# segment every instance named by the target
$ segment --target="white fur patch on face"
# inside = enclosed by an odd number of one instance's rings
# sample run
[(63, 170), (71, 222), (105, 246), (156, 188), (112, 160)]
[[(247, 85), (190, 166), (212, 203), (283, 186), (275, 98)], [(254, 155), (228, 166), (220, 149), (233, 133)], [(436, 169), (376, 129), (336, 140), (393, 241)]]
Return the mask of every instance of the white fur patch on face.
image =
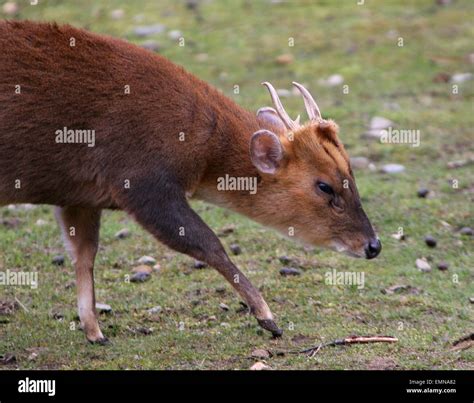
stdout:
[(336, 240), (331, 242), (331, 244), (330, 248), (335, 251), (339, 253), (343, 253), (347, 255), (352, 257), (361, 258), (365, 257), (365, 252), (364, 250), (360, 251), (354, 251), (349, 249), (347, 245), (342, 242)]

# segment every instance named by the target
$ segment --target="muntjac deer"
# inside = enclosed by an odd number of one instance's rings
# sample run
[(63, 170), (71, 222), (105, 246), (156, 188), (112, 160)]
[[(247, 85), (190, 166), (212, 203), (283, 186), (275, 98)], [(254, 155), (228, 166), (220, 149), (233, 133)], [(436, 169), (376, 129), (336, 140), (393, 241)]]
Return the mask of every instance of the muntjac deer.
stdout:
[[(226, 278), (246, 302), (260, 325), (276, 337), (282, 334), (261, 294), (231, 261), (216, 235), (189, 206), (187, 199), (193, 197), (231, 209), (288, 235), (290, 228), (295, 237), (307, 243), (370, 259), (380, 254), (381, 245), (362, 207), (347, 154), (337, 136), (338, 128), (334, 122), (322, 119), (318, 106), (308, 91), (300, 84), (293, 83), (301, 93), (310, 119), (305, 125), (289, 118), (272, 86), (266, 82), (275, 108), (265, 107), (254, 114), (239, 106), (212, 87), (161, 56), (120, 40), (94, 34), (66, 25), (26, 22), (0, 22), (0, 205), (15, 203), (49, 204), (56, 206), (56, 216), (76, 272), (79, 316), (87, 338), (91, 342), (106, 342), (96, 319), (93, 273), (94, 260), (98, 249), (101, 209), (123, 209), (157, 239), (173, 249), (209, 264)], [(255, 178), (257, 190), (224, 191), (217, 186), (222, 177)]]

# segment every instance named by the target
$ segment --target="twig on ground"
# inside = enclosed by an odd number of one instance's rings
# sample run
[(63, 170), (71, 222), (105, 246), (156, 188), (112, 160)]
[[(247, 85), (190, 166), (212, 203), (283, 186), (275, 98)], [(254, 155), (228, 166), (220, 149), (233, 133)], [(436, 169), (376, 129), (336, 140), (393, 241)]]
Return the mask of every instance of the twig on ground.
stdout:
[(450, 351), (460, 350), (464, 350), (469, 348), (473, 346), (474, 344), (474, 333), (471, 333), (457, 340), (452, 344), (453, 346)]
[(288, 354), (306, 354), (310, 357), (314, 357), (322, 348), (329, 346), (347, 345), (354, 344), (377, 343), (382, 342), (391, 343), (398, 342), (398, 338), (390, 336), (349, 336), (342, 339), (337, 339), (333, 341), (325, 343), (320, 343), (319, 345), (301, 350), (289, 351)]

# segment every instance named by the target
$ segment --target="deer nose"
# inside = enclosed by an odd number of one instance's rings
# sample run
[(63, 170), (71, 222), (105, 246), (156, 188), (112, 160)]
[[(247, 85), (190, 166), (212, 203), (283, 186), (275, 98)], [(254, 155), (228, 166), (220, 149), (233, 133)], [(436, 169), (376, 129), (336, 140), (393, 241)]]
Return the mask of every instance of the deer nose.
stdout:
[(371, 240), (370, 240), (365, 249), (366, 258), (368, 259), (372, 259), (376, 257), (380, 252), (382, 248), (381, 242), (377, 239), (373, 239)]

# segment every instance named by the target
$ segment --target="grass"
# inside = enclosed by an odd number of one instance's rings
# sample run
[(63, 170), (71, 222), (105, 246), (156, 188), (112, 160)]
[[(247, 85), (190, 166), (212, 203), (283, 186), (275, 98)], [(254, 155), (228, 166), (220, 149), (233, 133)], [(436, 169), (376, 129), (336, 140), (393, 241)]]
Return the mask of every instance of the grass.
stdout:
[[(16, 18), (64, 22), (127, 39), (138, 44), (144, 41), (133, 34), (134, 26), (160, 23), (183, 32), (186, 46), (181, 47), (165, 33), (154, 35), (161, 53), (217, 87), (240, 104), (254, 110), (269, 103), (268, 93), (258, 84), (266, 79), (280, 88), (289, 88), (292, 79), (306, 84), (316, 97), (325, 117), (335, 118), (341, 128), (340, 136), (352, 156), (366, 156), (376, 164), (402, 163), (407, 171), (394, 176), (368, 170), (355, 171), (366, 212), (376, 226), (384, 246), (381, 256), (374, 261), (356, 260), (331, 252), (307, 249), (233, 213), (198, 202), (193, 205), (215, 231), (233, 223), (235, 232), (221, 239), (226, 247), (236, 241), (244, 252), (233, 260), (263, 292), (285, 334), (281, 340), (272, 340), (259, 329), (253, 317), (238, 312), (239, 298), (213, 269), (193, 270), (191, 259), (164, 248), (122, 212), (104, 212), (100, 247), (96, 268), (97, 301), (112, 305), (113, 312), (100, 318), (103, 331), (113, 342), (106, 347), (88, 345), (77, 327), (73, 269), (69, 260), (63, 268), (51, 265), (51, 258), (64, 250), (49, 206), (39, 206), (33, 210), (0, 208), (0, 220), (17, 220), (15, 227), (0, 226), (0, 270), (39, 271), (39, 288), (0, 286), (0, 301), (22, 301), (12, 314), (0, 316), (0, 354), (15, 354), (17, 362), (0, 368), (119, 369), (244, 369), (252, 366), (251, 352), (256, 348), (275, 350), (296, 349), (352, 334), (385, 334), (399, 337), (398, 344), (376, 344), (322, 349), (312, 360), (300, 355), (276, 356), (266, 361), (273, 369), (357, 369), (376, 368), (415, 369), (473, 369), (473, 350), (450, 351), (451, 342), (472, 331), (474, 258), (472, 237), (458, 235), (462, 226), (474, 227), (472, 206), (474, 186), (472, 166), (448, 170), (447, 162), (472, 156), (473, 98), (473, 80), (459, 84), (459, 94), (452, 94), (452, 83), (433, 81), (435, 75), (472, 72), (473, 28), (468, 17), (474, 10), (472, 1), (460, 0), (441, 8), (434, 0), (369, 2), (358, 7), (355, 0), (339, 2), (302, 0), (272, 4), (268, 1), (203, 1), (197, 13), (174, 1), (91, 1), (72, 2), (45, 0), (37, 6), (23, 6)], [(421, 147), (383, 144), (360, 138), (374, 114), (393, 120), (398, 127), (421, 130)], [(163, 268), (147, 282), (138, 285), (124, 281), (141, 255), (154, 256)], [(331, 270), (365, 272), (365, 288), (326, 285), (325, 273)], [(301, 276), (284, 278), (279, 275), (281, 254), (309, 261)], [(344, 95), (341, 86), (327, 88), (318, 82), (332, 74), (341, 74), (350, 91)], [(383, 294), (381, 290), (398, 283), (420, 288), (422, 293)], [(283, 99), (292, 116), (304, 111), (300, 97)], [(424, 274), (415, 267), (415, 259), (427, 256), (434, 270)], [(114, 233), (125, 226), (133, 232), (130, 238), (116, 241)], [(432, 199), (417, 198), (417, 189), (424, 185), (434, 192)], [(438, 248), (428, 249), (423, 240), (428, 233), (438, 238)], [(276, 56), (289, 52), (295, 62), (278, 66)], [(402, 226), (408, 239), (401, 243), (390, 236)], [(126, 14), (121, 20), (110, 19), (110, 11), (121, 7)], [(436, 270), (436, 263), (443, 260), (450, 264), (448, 272)], [(150, 316), (146, 310), (159, 304), (164, 311)], [(141, 334), (140, 328), (154, 328), (150, 335)], [(227, 312), (218, 307), (221, 301), (231, 308)], [(288, 47), (289, 37), (294, 38), (295, 47)], [(403, 37), (404, 47), (397, 46), (398, 37)], [(236, 83), (240, 88), (239, 95), (232, 92)], [(46, 221), (45, 225), (36, 225), (38, 218)], [(459, 187), (453, 188), (451, 180), (457, 180)]]

